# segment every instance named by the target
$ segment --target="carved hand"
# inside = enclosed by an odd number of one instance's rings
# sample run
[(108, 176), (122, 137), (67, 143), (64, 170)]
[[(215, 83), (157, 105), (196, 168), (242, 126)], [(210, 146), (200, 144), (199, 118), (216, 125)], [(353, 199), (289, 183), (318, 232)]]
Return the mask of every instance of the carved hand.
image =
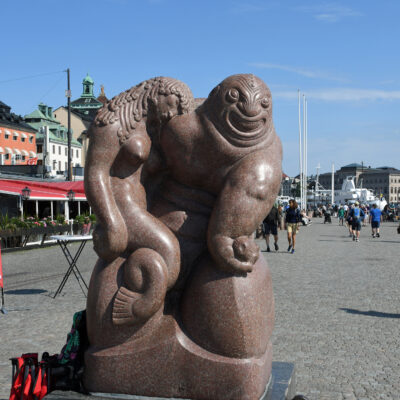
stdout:
[(254, 240), (246, 236), (241, 236), (235, 239), (225, 236), (216, 236), (214, 239), (210, 249), (213, 256), (217, 263), (218, 267), (225, 271), (230, 273), (242, 275), (252, 271), (253, 267), (259, 256), (259, 247), (254, 241)]

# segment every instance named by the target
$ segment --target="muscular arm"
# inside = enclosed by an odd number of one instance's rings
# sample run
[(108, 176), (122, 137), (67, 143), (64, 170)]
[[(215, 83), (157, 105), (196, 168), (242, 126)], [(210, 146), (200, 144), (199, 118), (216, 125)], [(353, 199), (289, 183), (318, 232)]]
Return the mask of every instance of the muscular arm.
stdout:
[(276, 145), (269, 149), (250, 154), (244, 158), (229, 172), (210, 219), (208, 230), (208, 247), (211, 254), (221, 269), (234, 273), (243, 273), (250, 272), (259, 255), (259, 248), (250, 237), (270, 209), (276, 198), (281, 180), (281, 161), (280, 144), (278, 140)]

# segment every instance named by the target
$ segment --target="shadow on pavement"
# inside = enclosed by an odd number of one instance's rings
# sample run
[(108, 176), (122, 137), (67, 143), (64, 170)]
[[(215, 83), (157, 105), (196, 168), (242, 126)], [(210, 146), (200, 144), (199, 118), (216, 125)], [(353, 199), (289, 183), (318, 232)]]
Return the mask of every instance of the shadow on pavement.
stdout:
[(47, 291), (48, 290), (38, 289), (19, 289), (15, 290), (8, 290), (4, 292), (5, 294), (22, 295), (28, 295), (46, 293)]
[(370, 310), (368, 311), (362, 311), (354, 309), (346, 308), (340, 308), (340, 310), (342, 310), (350, 314), (355, 314), (369, 316), (384, 318), (400, 318), (400, 314), (388, 313)]

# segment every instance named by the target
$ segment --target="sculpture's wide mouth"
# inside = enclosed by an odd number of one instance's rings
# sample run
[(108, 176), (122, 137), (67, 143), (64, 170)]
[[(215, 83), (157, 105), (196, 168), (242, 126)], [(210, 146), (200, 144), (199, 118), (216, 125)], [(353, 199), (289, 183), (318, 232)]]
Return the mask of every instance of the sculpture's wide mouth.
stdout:
[(247, 117), (242, 114), (240, 114), (236, 111), (231, 110), (231, 111), (226, 113), (225, 118), (226, 123), (235, 134), (239, 137), (244, 139), (248, 139), (256, 137), (263, 134), (266, 121), (261, 112), (257, 116), (251, 117)]

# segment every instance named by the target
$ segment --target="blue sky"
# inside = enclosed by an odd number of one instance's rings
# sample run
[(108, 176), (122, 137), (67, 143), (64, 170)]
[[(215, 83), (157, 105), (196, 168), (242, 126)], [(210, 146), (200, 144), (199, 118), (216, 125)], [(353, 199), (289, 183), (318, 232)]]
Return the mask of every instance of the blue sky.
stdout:
[[(255, 73), (272, 88), (275, 128), (282, 140), (284, 151), (283, 170), (290, 175), (298, 174), (298, 120), (297, 89), (306, 94), (308, 101), (309, 173), (315, 173), (315, 168), (320, 162), (322, 172), (330, 171), (332, 161), (337, 167), (353, 162), (363, 162), (374, 167), (386, 165), (400, 168), (399, 148), (400, 144), (400, 2), (396, 0), (317, 1), (301, 1), (155, 0), (43, 0), (39, 1), (1, 0), (3, 42), (0, 69), (0, 100), (11, 106), (13, 111), (23, 115), (29, 113), (42, 101), (55, 108), (66, 103), (64, 92), (66, 85), (65, 68), (70, 67), (73, 100), (82, 93), (82, 80), (88, 71), (95, 82), (95, 94), (99, 93), (101, 83), (105, 86), (106, 96), (111, 97), (145, 79), (160, 75), (171, 76), (182, 80), (189, 85), (196, 97), (206, 97), (211, 89), (224, 78), (235, 73)], [(55, 73), (22, 80), (12, 79), (54, 72)]]

